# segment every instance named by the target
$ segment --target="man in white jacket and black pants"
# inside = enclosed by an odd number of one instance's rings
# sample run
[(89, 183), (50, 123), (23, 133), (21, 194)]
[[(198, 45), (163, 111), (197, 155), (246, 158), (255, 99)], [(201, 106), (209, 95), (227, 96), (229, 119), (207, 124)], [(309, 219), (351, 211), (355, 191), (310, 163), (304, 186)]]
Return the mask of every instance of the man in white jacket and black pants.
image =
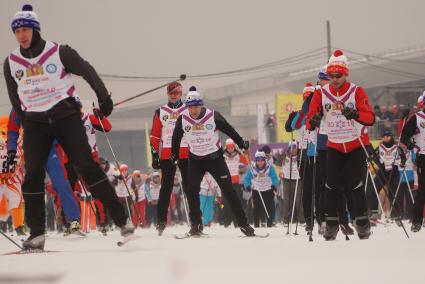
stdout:
[(191, 87), (185, 103), (189, 110), (188, 114), (183, 114), (177, 119), (172, 140), (172, 154), (170, 158), (174, 163), (178, 162), (178, 157), (181, 139), (185, 136), (189, 145), (190, 152), (189, 154), (188, 177), (188, 197), (191, 225), (191, 229), (188, 235), (201, 235), (203, 227), (202, 224), (199, 195), (201, 182), (205, 172), (209, 172), (214, 178), (220, 187), (223, 195), (227, 200), (242, 232), (248, 236), (254, 236), (254, 229), (247, 223), (247, 219), (243, 210), (239, 199), (233, 189), (229, 170), (224, 159), (218, 132), (220, 130), (234, 140), (240, 149), (246, 150), (249, 146), (249, 142), (244, 140), (224, 118), (217, 112), (203, 107), (203, 99), (197, 91), (195, 87)]

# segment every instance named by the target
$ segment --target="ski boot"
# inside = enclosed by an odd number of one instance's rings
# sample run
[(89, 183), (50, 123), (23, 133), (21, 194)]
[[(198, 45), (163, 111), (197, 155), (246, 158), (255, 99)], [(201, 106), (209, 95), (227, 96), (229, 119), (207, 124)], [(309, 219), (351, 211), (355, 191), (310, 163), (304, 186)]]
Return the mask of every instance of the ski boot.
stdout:
[(350, 227), (349, 223), (345, 224), (340, 224), (340, 228), (342, 233), (345, 235), (354, 235), (354, 230)]
[(192, 237), (198, 237), (202, 236), (203, 232), (202, 234), (203, 226), (200, 224), (192, 224), (190, 229), (188, 233), (185, 234)]
[(157, 232), (158, 230), (158, 235), (161, 236), (162, 236), (163, 232), (164, 231), (166, 227), (166, 223), (164, 222), (158, 222), (158, 224), (156, 226)]
[(120, 234), (125, 238), (130, 236), (134, 234), (135, 228), (132, 223), (128, 223), (120, 227)]
[(321, 223), (318, 227), (318, 233), (319, 235), (323, 235), (326, 229), (326, 222), (321, 222)]
[(252, 237), (255, 236), (255, 232), (254, 228), (253, 228), (248, 224), (244, 224), (246, 225), (240, 226), (240, 229), (244, 235), (248, 237)]
[(45, 240), (45, 235), (43, 234), (35, 236), (30, 235), (30, 236), (27, 240), (23, 241), (22, 246), (24, 251), (42, 251), (44, 250)]
[(368, 239), (371, 233), (370, 229), (371, 229), (370, 223), (368, 221), (366, 224), (362, 225), (357, 225), (355, 222), (355, 227), (359, 238), (360, 240), (367, 239)]
[(108, 235), (107, 234), (108, 229), (107, 228), (106, 226), (101, 226), (100, 225), (99, 230), (102, 234), (104, 236)]
[(15, 229), (17, 236), (26, 236), (26, 234), (24, 230), (24, 226), (20, 226)]
[(314, 224), (314, 222), (312, 225), (312, 221), (311, 218), (307, 218), (306, 221), (305, 231), (307, 232), (307, 235), (310, 235), (313, 230)]
[(331, 241), (335, 240), (339, 230), (339, 226), (336, 222), (336, 224), (331, 224), (333, 225), (326, 224), (326, 227), (323, 236), (326, 241)]
[(416, 233), (420, 231), (422, 227), (422, 224), (418, 223), (412, 222), (411, 229), (412, 232)]

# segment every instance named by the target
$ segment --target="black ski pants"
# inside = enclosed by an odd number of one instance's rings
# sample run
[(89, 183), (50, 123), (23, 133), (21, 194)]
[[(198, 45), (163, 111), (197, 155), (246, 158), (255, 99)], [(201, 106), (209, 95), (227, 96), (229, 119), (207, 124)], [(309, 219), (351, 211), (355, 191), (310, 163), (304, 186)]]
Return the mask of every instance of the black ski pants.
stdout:
[(346, 194), (351, 216), (358, 225), (363, 225), (369, 222), (367, 211), (368, 209), (364, 190), (363, 181), (366, 171), (366, 158), (363, 149), (359, 148), (347, 153), (340, 152), (332, 148), (328, 148), (327, 161), (327, 176), (325, 189), (324, 210), (327, 225), (334, 225), (339, 223), (339, 216), (338, 209), (339, 195)]
[(200, 204), (199, 195), (201, 182), (206, 172), (210, 173), (220, 187), (222, 194), (227, 201), (236, 219), (239, 226), (247, 225), (247, 220), (240, 201), (232, 185), (230, 173), (223, 157), (221, 156), (214, 159), (197, 159), (189, 158), (187, 179), (188, 177), (188, 195), (187, 195), (189, 206), (189, 215), (192, 225), (202, 224), (202, 214), (200, 208)]
[[(159, 223), (167, 223), (167, 215), (170, 203), (171, 195), (174, 183), (174, 177), (176, 172), (177, 166), (172, 164), (170, 160), (161, 160), (160, 163), (162, 176), (161, 185), (158, 203), (157, 208), (157, 215)], [(187, 191), (187, 175), (188, 159), (180, 159), (178, 166), (181, 173), (182, 180), (183, 192), (186, 193)]]
[(28, 120), (23, 121), (24, 135), (23, 147), (25, 154), (25, 175), (22, 187), (23, 196), (25, 201), (25, 218), (32, 235), (36, 236), (45, 232), (45, 212), (44, 189), (45, 168), (49, 152), (54, 139), (57, 139), (72, 163), (90, 188), (92, 195), (97, 198), (110, 210), (111, 216), (117, 226), (121, 226), (126, 223), (127, 217), (124, 208), (118, 200), (114, 188), (109, 182), (105, 174), (94, 161), (91, 153), (91, 149), (88, 142), (88, 138), (79, 113), (77, 113), (50, 123), (39, 122)]
[[(264, 215), (267, 221), (267, 227), (272, 227), (275, 213), (274, 195), (274, 191), (270, 189), (270, 190), (260, 192), (260, 191), (253, 190), (254, 217), (254, 225), (257, 229), (258, 228), (260, 223), (260, 217), (262, 212), (264, 212), (263, 216)], [(262, 197), (264, 204), (264, 206), (262, 202), (261, 198)], [(269, 214), (269, 218), (267, 217), (267, 212), (268, 214)], [(261, 193), (261, 197), (260, 196)]]

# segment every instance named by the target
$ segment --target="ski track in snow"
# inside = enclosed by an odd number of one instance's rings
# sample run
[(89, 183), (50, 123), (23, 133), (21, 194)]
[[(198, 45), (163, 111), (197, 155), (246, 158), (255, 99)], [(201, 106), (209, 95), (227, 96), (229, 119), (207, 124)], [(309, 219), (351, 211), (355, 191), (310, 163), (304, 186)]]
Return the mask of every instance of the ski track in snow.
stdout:
[[(408, 232), (411, 238), (407, 239), (402, 229), (394, 225), (387, 228), (381, 226), (373, 228), (374, 232), (369, 240), (360, 241), (356, 236), (350, 236), (351, 241), (346, 241), (340, 232), (335, 242), (325, 242), (315, 229), (314, 242), (309, 242), (303, 227), (299, 227), (300, 236), (286, 235), (286, 228), (281, 227), (256, 229), (258, 233), (270, 233), (270, 238), (239, 238), (242, 234), (239, 229), (216, 226), (203, 230), (211, 236), (207, 238), (176, 240), (174, 234), (181, 234), (188, 230), (187, 226), (167, 227), (163, 236), (158, 237), (154, 229), (139, 229), (135, 232), (140, 238), (130, 242), (122, 247), (117, 247), (116, 242), (122, 239), (117, 231), (110, 232), (106, 238), (97, 232), (90, 232), (86, 238), (66, 238), (56, 233), (49, 233), (46, 243), (45, 249), (62, 251), (57, 253), (0, 256), (0, 283), (120, 283), (198, 283), (314, 283), (342, 283), (346, 284), (371, 283), (424, 283), (423, 266), (424, 262), (425, 230), (415, 234)], [(18, 249), (1, 236), (0, 253), (6, 253)], [(20, 237), (13, 236), (14, 240), (20, 242)]]

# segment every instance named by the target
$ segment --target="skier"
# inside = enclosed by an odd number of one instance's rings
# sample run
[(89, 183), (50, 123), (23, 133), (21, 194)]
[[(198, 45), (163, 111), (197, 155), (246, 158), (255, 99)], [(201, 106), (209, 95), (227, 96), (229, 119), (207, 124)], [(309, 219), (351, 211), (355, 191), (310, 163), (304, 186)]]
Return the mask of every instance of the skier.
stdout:
[(153, 172), (148, 182), (148, 179), (145, 184), (145, 191), (146, 197), (148, 201), (148, 205), (149, 217), (147, 222), (150, 227), (152, 221), (156, 227), (158, 224), (157, 207), (158, 205), (161, 188), (161, 175), (158, 171), (154, 171), (156, 172)]
[(375, 118), (374, 114), (368, 102), (367, 96), (363, 89), (347, 81), (349, 70), (346, 56), (340, 50), (336, 50), (330, 58), (326, 71), (330, 79), (330, 84), (321, 87), (314, 93), (307, 116), (306, 127), (312, 131), (319, 127), (323, 116), (325, 131), (328, 135), (327, 172), (324, 205), (326, 228), (324, 235), (325, 240), (334, 240), (339, 230), (338, 197), (345, 189), (349, 194), (348, 202), (352, 204), (351, 214), (354, 219), (354, 225), (360, 239), (367, 239), (370, 235), (370, 225), (367, 212), (368, 210), (362, 180), (366, 172), (366, 157), (363, 146), (370, 144), (366, 130), (367, 126), (373, 125)]
[(105, 175), (92, 158), (87, 136), (81, 120), (75, 89), (71, 74), (82, 76), (90, 85), (95, 92), (98, 98), (100, 109), (105, 116), (110, 115), (113, 109), (113, 102), (103, 83), (92, 66), (86, 61), (71, 47), (42, 39), (40, 33), (40, 22), (31, 5), (24, 5), (22, 11), (17, 12), (12, 21), (11, 28), (20, 46), (11, 53), (6, 59), (3, 66), (6, 83), (10, 100), (14, 109), (23, 121), (24, 130), (25, 174), (22, 190), (25, 202), (25, 214), (26, 222), (30, 228), (30, 236), (23, 244), (24, 249), (44, 249), (45, 234), (44, 172), (46, 161), (54, 139), (57, 139), (84, 179), (91, 189), (93, 195), (101, 200), (109, 209), (116, 225), (121, 228), (121, 234), (126, 237), (134, 233), (134, 227), (131, 223), (127, 225), (127, 218), (123, 206), (119, 203), (113, 188), (109, 183)]
[(421, 107), (420, 110), (407, 121), (401, 133), (401, 141), (400, 146), (402, 146), (405, 152), (406, 152), (415, 148), (418, 150), (416, 160), (418, 180), (418, 186), (412, 210), (412, 219), (411, 232), (418, 232), (421, 230), (423, 222), (423, 213), (425, 201), (425, 120), (424, 103), (425, 91), (422, 96), (419, 98)]
[[(284, 158), (282, 165), (282, 173), (281, 171), (283, 186), (283, 223), (288, 224), (291, 218), (291, 214), (292, 210), (291, 206), (293, 201), (293, 197), (295, 193), (295, 184), (298, 179), (298, 188), (297, 193), (295, 210), (298, 212), (293, 214), (297, 219), (299, 221), (304, 218), (303, 208), (299, 208), (300, 201), (302, 194), (300, 188), (302, 188), (302, 183), (298, 169), (298, 147), (297, 143), (294, 139), (293, 141), (289, 143)], [(293, 183), (290, 189), (290, 183)]]
[[(187, 108), (181, 99), (183, 90), (182, 85), (178, 82), (172, 82), (167, 86), (168, 103), (163, 105), (155, 111), (153, 119), (151, 134), (152, 166), (155, 169), (161, 169), (162, 173), (161, 189), (157, 207), (158, 224), (157, 225), (158, 234), (161, 235), (165, 229), (167, 221), (167, 217), (176, 169), (176, 165), (172, 164), (170, 160), (171, 150), (171, 145), (172, 137), (176, 121), (179, 116), (187, 111)], [(180, 162), (178, 166), (181, 171), (183, 191), (187, 191), (187, 162), (189, 150), (187, 144), (183, 138), (180, 146), (179, 155)]]
[(244, 185), (246, 190), (250, 191), (253, 190), (254, 212), (254, 228), (259, 228), (260, 213), (263, 209), (266, 213), (267, 219), (267, 227), (272, 227), (275, 210), (274, 197), (279, 181), (274, 168), (267, 160), (266, 155), (263, 151), (257, 151), (255, 154), (255, 159), (248, 171), (245, 177)]
[(214, 213), (214, 200), (217, 204), (221, 204), (221, 192), (219, 187), (217, 183), (211, 175), (207, 172), (206, 172), (201, 182), (200, 189), (201, 187), (200, 194), (200, 206), (202, 214), (202, 224), (205, 226), (210, 226), (213, 219)]
[[(400, 178), (398, 168), (396, 164), (396, 158), (400, 157), (397, 152), (398, 148), (396, 143), (394, 140), (392, 132), (390, 129), (385, 129), (383, 133), (383, 137), (381, 142), (376, 150), (377, 154), (379, 158), (379, 169), (375, 178), (375, 183), (378, 190), (384, 187), (388, 187), (392, 197), (394, 197), (397, 189), (399, 178)], [(387, 197), (384, 190), (383, 198), (382, 196), (383, 202), (382, 203), (385, 210), (389, 213), (391, 205), (390, 199), (388, 195)], [(391, 216), (386, 217), (396, 218), (396, 210), (391, 211)], [(377, 201), (372, 203), (377, 207), (372, 210), (377, 210), (378, 205)], [(396, 205), (397, 206), (401, 205), (399, 196)], [(382, 184), (385, 182), (389, 182), (389, 184)]]
[(117, 181), (117, 185), (115, 186), (115, 190), (118, 198), (121, 203), (127, 210), (128, 214), (131, 219), (132, 216), (132, 208), (130, 207), (131, 201), (132, 196), (130, 194), (132, 193), (127, 191), (127, 188), (130, 188), (131, 178), (128, 173), (129, 170), (127, 165), (123, 163), (121, 164), (120, 165), (120, 173), (118, 176)]
[[(136, 226), (140, 225), (142, 228), (146, 225), (145, 213), (147, 201), (146, 196), (144, 182), (140, 171), (138, 170), (134, 170), (132, 174), (130, 185), (131, 188), (134, 192), (134, 210), (139, 213), (137, 214), (133, 214), (133, 216), (132, 220), (134, 225)], [(139, 221), (137, 216), (141, 216)]]
[(171, 162), (175, 164), (179, 162), (179, 152), (181, 140), (185, 136), (190, 151), (187, 177), (189, 190), (188, 194), (191, 228), (188, 234), (190, 236), (198, 236), (202, 234), (203, 226), (202, 227), (199, 196), (200, 188), (200, 184), (204, 175), (207, 171), (211, 174), (219, 185), (223, 196), (227, 199), (229, 204), (241, 230), (246, 236), (255, 236), (254, 230), (248, 223), (239, 199), (233, 189), (230, 174), (224, 159), (218, 132), (221, 131), (233, 139), (241, 150), (247, 150), (249, 146), (249, 142), (244, 140), (222, 116), (220, 113), (204, 107), (202, 96), (197, 92), (195, 87), (191, 87), (187, 95), (186, 104), (188, 107), (188, 113), (183, 114), (177, 119), (172, 140), (172, 153), (170, 157)]
[[(239, 164), (247, 165), (248, 163), (246, 158), (236, 147), (234, 141), (230, 138), (225, 140), (224, 155), (223, 155), (231, 176), (232, 185), (238, 197), (242, 202), (242, 191), (241, 186), (239, 183)], [(224, 205), (223, 212), (223, 222), (225, 227), (229, 226), (233, 220), (236, 227), (236, 220), (234, 220), (234, 217), (231, 212), (230, 207), (226, 200), (223, 200), (223, 207)]]

